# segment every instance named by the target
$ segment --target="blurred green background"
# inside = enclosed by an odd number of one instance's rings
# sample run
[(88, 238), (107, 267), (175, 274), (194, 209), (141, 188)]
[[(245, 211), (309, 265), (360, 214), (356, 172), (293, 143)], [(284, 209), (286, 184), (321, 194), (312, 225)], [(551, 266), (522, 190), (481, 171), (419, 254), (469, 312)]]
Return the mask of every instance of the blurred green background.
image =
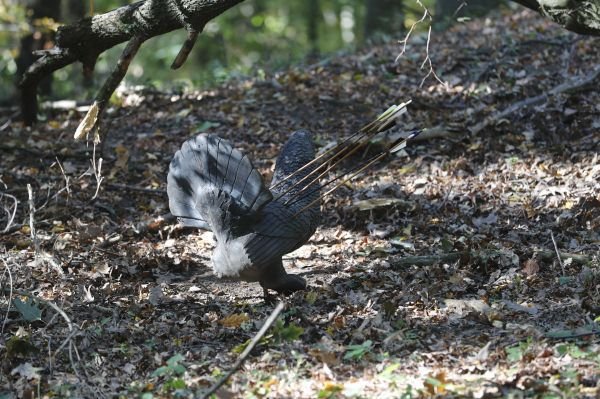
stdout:
[[(351, 51), (372, 41), (385, 40), (397, 41), (404, 37), (405, 29), (422, 16), (424, 10), (416, 0), (304, 0), (298, 1), (246, 0), (207, 24), (188, 60), (181, 69), (174, 71), (169, 67), (185, 38), (185, 32), (181, 30), (153, 38), (144, 44), (130, 67), (124, 82), (130, 85), (143, 85), (163, 90), (183, 90), (191, 88), (205, 88), (233, 77), (270, 73), (300, 62), (312, 63), (338, 51)], [(83, 16), (102, 13), (128, 3), (122, 0), (0, 0), (0, 105), (14, 104), (16, 94), (15, 81), (27, 60), (19, 57), (25, 38), (38, 38), (42, 35), (48, 35), (45, 46), (52, 45), (52, 31), (58, 24), (73, 22)], [(54, 73), (52, 87), (41, 88), (45, 98), (87, 100), (93, 97), (99, 85), (111, 69), (123, 48), (123, 43), (101, 55), (96, 66), (92, 84), (84, 85), (80, 64), (71, 65)], [(454, 0), (425, 0), (421, 3), (434, 13), (444, 14), (443, 6), (455, 10), (462, 2)], [(497, 2), (478, 0), (492, 4)]]

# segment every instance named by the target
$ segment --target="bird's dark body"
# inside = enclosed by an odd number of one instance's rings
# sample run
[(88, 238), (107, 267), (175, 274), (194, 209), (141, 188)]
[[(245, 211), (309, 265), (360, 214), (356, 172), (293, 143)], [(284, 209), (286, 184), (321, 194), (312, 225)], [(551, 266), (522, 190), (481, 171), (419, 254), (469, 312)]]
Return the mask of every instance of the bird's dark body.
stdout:
[(212, 230), (216, 238), (217, 244), (212, 257), (214, 270), (217, 275), (235, 277), (248, 281), (258, 281), (265, 288), (287, 293), (306, 288), (304, 280), (297, 276), (287, 274), (283, 267), (282, 256), (304, 245), (314, 232), (319, 222), (319, 204), (303, 209), (319, 197), (317, 181), (307, 188), (312, 179), (308, 179), (302, 184), (296, 184), (314, 169), (309, 167), (282, 182), (286, 177), (295, 172), (314, 158), (314, 149), (310, 132), (298, 131), (293, 133), (282, 149), (277, 160), (271, 186), (279, 182), (272, 191), (263, 184), (261, 176), (247, 157), (224, 140), (214, 135), (200, 135), (185, 142), (171, 163), (168, 178), (168, 191), (170, 211), (186, 225)]

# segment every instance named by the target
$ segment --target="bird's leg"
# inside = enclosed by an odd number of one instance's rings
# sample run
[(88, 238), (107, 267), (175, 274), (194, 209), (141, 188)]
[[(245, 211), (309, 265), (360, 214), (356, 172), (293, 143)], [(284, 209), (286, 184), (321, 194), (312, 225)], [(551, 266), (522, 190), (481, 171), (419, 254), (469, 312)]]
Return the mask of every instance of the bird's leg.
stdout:
[(270, 294), (268, 289), (267, 288), (263, 286), (263, 299), (265, 303), (270, 304), (274, 304), (276, 301), (277, 297), (274, 295)]

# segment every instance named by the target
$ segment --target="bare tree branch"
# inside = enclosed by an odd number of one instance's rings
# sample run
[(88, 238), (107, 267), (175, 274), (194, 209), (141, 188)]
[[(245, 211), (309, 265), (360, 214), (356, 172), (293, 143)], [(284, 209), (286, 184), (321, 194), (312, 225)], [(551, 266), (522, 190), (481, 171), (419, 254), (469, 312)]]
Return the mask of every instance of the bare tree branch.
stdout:
[(416, 2), (424, 11), (424, 12), (421, 18), (412, 24), (403, 40), (399, 41), (403, 48), (394, 61), (397, 62), (406, 53), (408, 42), (416, 26), (428, 20), (429, 24), (426, 46), (426, 56), (422, 63), (420, 68), (423, 69), (426, 65), (430, 68), (427, 73), (423, 78), (419, 86), (422, 87), (429, 76), (433, 75), (438, 82), (447, 88), (447, 82), (444, 82), (435, 72), (432, 61), (430, 57), (430, 48), (432, 24), (433, 20), (432, 15), (427, 8), (420, 0), (416, 0)]
[(201, 32), (191, 27), (187, 27), (188, 34), (187, 38), (171, 66), (172, 69), (177, 69), (181, 67), (185, 62), (189, 54), (193, 48), (198, 37)]
[(2, 207), (7, 216), (7, 222), (5, 227), (0, 233), (1, 234), (7, 233), (10, 229), (13, 224), (14, 219), (17, 211), (18, 205), (18, 201), (16, 197), (10, 194), (6, 193), (0, 192), (0, 201), (6, 198), (12, 200), (12, 206), (8, 205)]
[[(100, 54), (118, 44), (130, 41), (129, 52), (133, 50), (145, 40), (177, 29), (186, 28), (189, 32), (188, 37), (174, 63), (175, 68), (182, 65), (192, 48), (197, 36), (202, 30), (206, 23), (243, 0), (143, 0), (105, 13), (83, 19), (74, 24), (62, 26), (58, 29), (54, 48), (43, 52), (41, 57), (25, 72), (20, 83), (22, 94), (22, 116), (26, 124), (34, 124), (37, 116), (37, 87), (42, 78), (53, 72), (77, 61), (81, 62), (86, 70), (92, 70)], [(128, 64), (125, 53), (121, 60), (121, 66), (110, 77), (97, 99), (105, 98), (111, 87), (120, 82), (117, 76), (126, 72)]]
[(128, 43), (121, 56), (115, 68), (107, 79), (97, 95), (95, 100), (75, 132), (74, 139), (77, 140), (88, 136), (89, 132), (95, 128), (107, 105), (112, 94), (116, 89), (124, 77), (132, 60), (145, 40), (142, 36), (134, 36)]

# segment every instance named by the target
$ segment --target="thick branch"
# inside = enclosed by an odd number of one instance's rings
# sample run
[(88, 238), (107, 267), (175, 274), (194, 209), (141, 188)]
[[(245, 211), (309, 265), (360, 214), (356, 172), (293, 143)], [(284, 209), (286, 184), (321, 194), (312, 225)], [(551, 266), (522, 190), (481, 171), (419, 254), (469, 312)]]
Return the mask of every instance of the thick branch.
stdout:
[(68, 50), (45, 55), (32, 64), (24, 75), (20, 85), (21, 89), (21, 108), (23, 120), (28, 124), (33, 123), (37, 118), (37, 112), (38, 108), (37, 99), (37, 88), (40, 81), (46, 76), (57, 70), (66, 66), (76, 61), (77, 59), (76, 55)]
[(183, 27), (200, 32), (206, 23), (243, 0), (143, 0), (94, 17), (83, 19), (74, 24), (60, 27), (57, 32), (55, 48), (47, 52), (29, 68), (23, 76), (21, 83), (23, 107), (23, 116), (26, 123), (31, 124), (36, 121), (37, 102), (35, 97), (38, 84), (43, 77), (78, 60), (89, 68), (94, 65), (99, 54), (116, 45), (130, 40), (135, 37), (148, 39)]
[(540, 10), (540, 7), (537, 1), (535, 0), (512, 0), (515, 2), (533, 10), (537, 12), (541, 11)]
[(568, 30), (581, 34), (600, 36), (600, 1), (596, 0), (511, 0), (542, 14), (562, 26)]

